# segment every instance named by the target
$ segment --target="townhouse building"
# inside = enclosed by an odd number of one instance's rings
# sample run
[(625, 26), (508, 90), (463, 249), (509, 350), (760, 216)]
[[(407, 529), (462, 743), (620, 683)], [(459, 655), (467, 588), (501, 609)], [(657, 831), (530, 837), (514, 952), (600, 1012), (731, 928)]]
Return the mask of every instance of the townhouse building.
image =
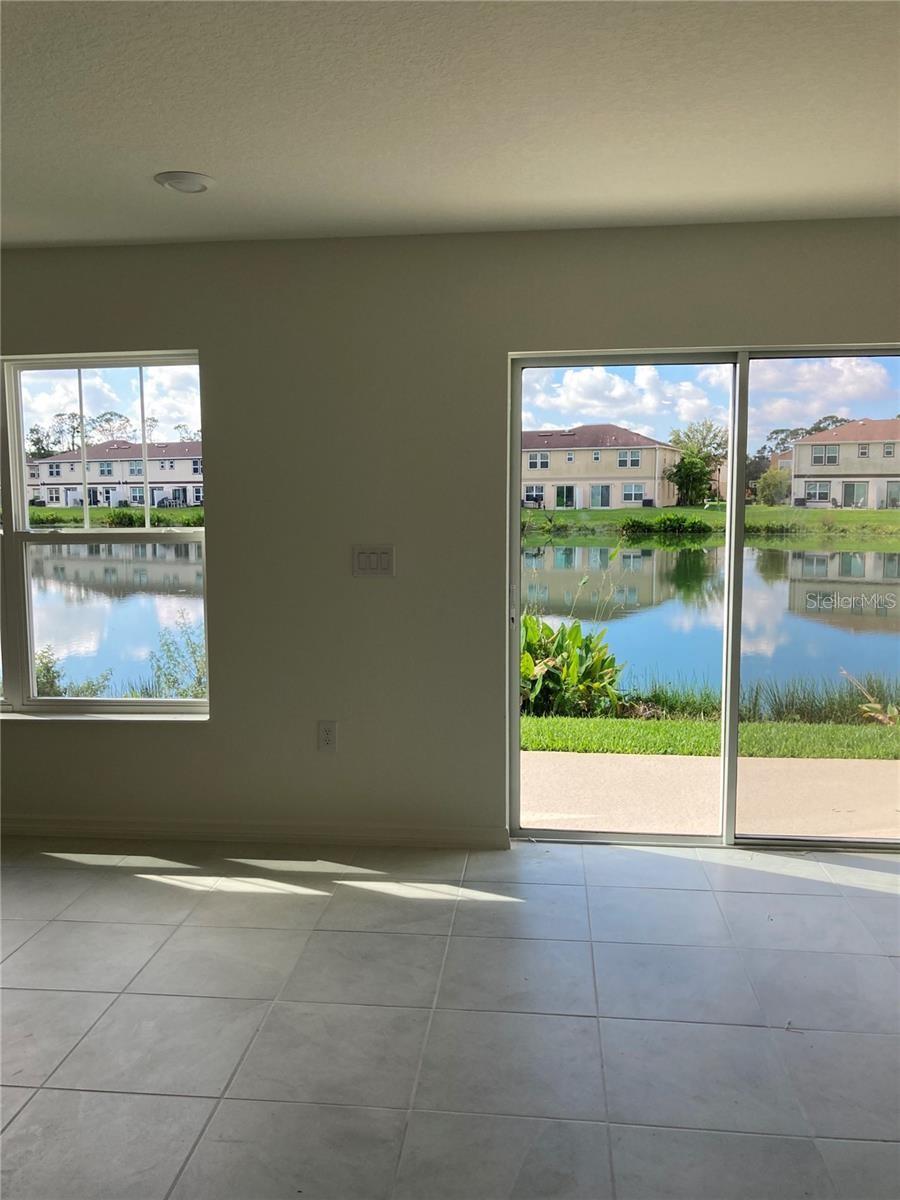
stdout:
[(76, 507), (84, 504), (86, 494), (88, 506), (144, 505), (146, 495), (152, 507), (163, 506), (187, 507), (204, 504), (202, 442), (194, 441), (148, 443), (145, 466), (142, 444), (120, 440), (113, 440), (86, 447), (84, 464), (80, 450), (60, 452), (43, 458), (28, 457), (26, 461), (27, 485), (29, 503), (40, 502), (51, 507)]
[(664, 477), (664, 472), (680, 460), (681, 454), (675, 447), (616, 425), (597, 424), (579, 426), (569, 430), (525, 431), (522, 436), (521, 501), (524, 506), (551, 509), (625, 508), (675, 505), (678, 489)]
[(897, 456), (900, 445), (900, 418), (888, 419), (865, 419), (848, 422), (834, 429), (813, 434), (798, 440), (794, 445), (792, 471), (792, 501), (815, 508), (832, 507), (868, 509), (900, 508), (900, 463)]

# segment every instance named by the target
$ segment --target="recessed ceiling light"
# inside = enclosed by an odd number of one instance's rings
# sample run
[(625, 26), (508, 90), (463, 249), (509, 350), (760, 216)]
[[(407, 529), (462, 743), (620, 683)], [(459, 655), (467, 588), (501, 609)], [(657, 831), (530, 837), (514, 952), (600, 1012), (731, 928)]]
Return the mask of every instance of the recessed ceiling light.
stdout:
[(154, 180), (162, 187), (182, 193), (191, 194), (197, 194), (205, 192), (215, 185), (215, 179), (206, 175), (189, 171), (165, 171), (155, 175)]

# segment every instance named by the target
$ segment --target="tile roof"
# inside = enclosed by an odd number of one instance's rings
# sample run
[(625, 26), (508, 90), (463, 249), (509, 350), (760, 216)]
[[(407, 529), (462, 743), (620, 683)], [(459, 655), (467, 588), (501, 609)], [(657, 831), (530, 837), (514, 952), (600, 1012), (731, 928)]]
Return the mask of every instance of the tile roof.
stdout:
[[(138, 459), (142, 457), (142, 444), (121, 440), (112, 440), (94, 445), (86, 446), (87, 461), (130, 459)], [(163, 458), (202, 458), (202, 441), (177, 441), (175, 442), (148, 443), (147, 450), (148, 459)], [(56, 453), (37, 460), (30, 456), (25, 457), (27, 462), (80, 461), (81, 455), (79, 450)]]
[(864, 419), (848, 422), (833, 429), (812, 434), (800, 439), (794, 444), (819, 443), (892, 441), (900, 441), (900, 418), (888, 419)]
[(634, 448), (648, 446), (668, 446), (668, 443), (658, 441), (614, 424), (595, 424), (579, 426), (569, 430), (556, 430), (522, 431), (522, 450), (587, 448), (591, 449), (614, 448)]

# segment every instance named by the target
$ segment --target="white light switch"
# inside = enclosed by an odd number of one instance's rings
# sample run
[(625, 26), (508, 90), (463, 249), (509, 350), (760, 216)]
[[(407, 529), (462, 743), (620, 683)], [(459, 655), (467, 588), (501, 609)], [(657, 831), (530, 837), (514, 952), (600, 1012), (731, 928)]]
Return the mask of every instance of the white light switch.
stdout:
[(352, 575), (371, 578), (380, 577), (395, 577), (395, 567), (396, 559), (394, 547), (385, 545), (369, 546), (356, 545), (352, 549)]

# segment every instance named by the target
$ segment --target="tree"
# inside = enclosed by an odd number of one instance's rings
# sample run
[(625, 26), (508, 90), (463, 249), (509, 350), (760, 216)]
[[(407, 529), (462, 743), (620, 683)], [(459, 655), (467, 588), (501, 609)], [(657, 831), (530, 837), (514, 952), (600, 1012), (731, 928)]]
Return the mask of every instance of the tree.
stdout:
[(79, 448), (79, 439), (81, 428), (81, 420), (78, 413), (68, 412), (54, 414), (49, 431), (51, 443), (55, 450), (73, 451)]
[(784, 503), (790, 495), (791, 485), (791, 473), (785, 469), (770, 467), (759, 479), (756, 492), (758, 501), (765, 505), (776, 505)]
[(45, 458), (53, 454), (54, 449), (49, 431), (36, 424), (31, 426), (26, 437), (26, 445), (27, 453), (33, 458), (38, 459)]
[(115, 411), (109, 410), (86, 420), (86, 440), (94, 444), (113, 440), (132, 441), (137, 440), (137, 433), (131, 420), (125, 415)]
[(174, 430), (179, 436), (182, 441), (197, 441), (201, 440), (201, 430), (193, 430), (185, 423), (180, 423), (173, 426)]
[(694, 451), (686, 451), (682, 456), (678, 463), (664, 471), (664, 478), (676, 485), (678, 492), (677, 504), (683, 506), (697, 506), (710, 495), (710, 465), (706, 459)]
[(808, 427), (781, 428), (770, 431), (765, 441), (758, 451), (758, 455), (769, 458), (772, 454), (790, 449), (795, 442), (811, 434), (829, 430), (845, 424), (849, 419), (831, 413), (819, 418)]
[(159, 419), (153, 416), (149, 416), (144, 419), (145, 437), (147, 442), (150, 443), (159, 424)]
[(691, 422), (682, 429), (672, 430), (669, 442), (684, 453), (692, 453), (704, 459), (710, 468), (718, 467), (725, 459), (727, 454), (728, 436), (727, 428), (709, 418)]
[(747, 485), (751, 486), (757, 483), (762, 476), (769, 469), (770, 463), (770, 457), (761, 451), (752, 456), (747, 455), (745, 480)]

